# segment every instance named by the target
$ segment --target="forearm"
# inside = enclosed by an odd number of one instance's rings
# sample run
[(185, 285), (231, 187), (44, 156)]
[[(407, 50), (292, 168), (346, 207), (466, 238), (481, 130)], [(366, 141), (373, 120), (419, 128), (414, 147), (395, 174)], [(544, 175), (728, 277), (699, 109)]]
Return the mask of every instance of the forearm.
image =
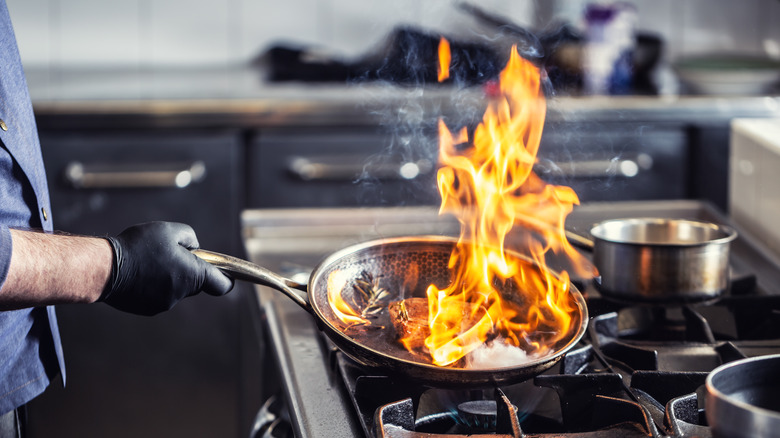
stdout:
[(100, 296), (111, 273), (113, 258), (112, 249), (105, 239), (89, 237), (49, 234), (27, 231), (11, 230), (13, 249), (7, 278), (0, 291), (0, 309), (11, 309), (63, 303), (94, 303)]

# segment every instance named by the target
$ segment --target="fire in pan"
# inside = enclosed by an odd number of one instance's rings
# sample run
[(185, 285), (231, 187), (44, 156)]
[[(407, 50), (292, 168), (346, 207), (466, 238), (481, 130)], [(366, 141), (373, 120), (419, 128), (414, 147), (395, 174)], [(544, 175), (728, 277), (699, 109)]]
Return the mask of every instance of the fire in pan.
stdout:
[[(196, 254), (238, 278), (267, 285), (285, 293), (313, 316), (322, 331), (345, 353), (361, 364), (434, 385), (480, 387), (515, 383), (539, 374), (554, 365), (583, 336), (589, 316), (582, 296), (569, 280), (567, 271), (554, 272), (545, 261), (549, 253), (569, 258), (578, 274), (595, 274), (595, 269), (567, 243), (563, 225), (565, 217), (580, 200), (571, 188), (546, 184), (532, 169), (540, 142), (546, 111), (540, 70), (513, 48), (495, 89), (486, 90), (484, 121), (471, 131), (466, 126), (453, 130), (439, 118), (439, 167), (436, 180), (442, 200), (440, 214), (453, 214), (462, 226), (459, 240), (442, 237), (407, 237), (379, 240), (345, 248), (326, 258), (313, 272), (306, 287), (245, 261), (200, 250)], [(442, 38), (439, 45), (439, 82), (448, 80), (450, 66), (464, 61), (451, 54), (447, 40)], [(506, 250), (506, 236), (516, 224), (530, 232), (516, 248), (526, 256)]]
[[(449, 387), (486, 387), (520, 382), (541, 373), (556, 364), (570, 348), (580, 340), (586, 330), (588, 315), (582, 294), (567, 280), (555, 309), (536, 306), (531, 297), (536, 292), (525, 290), (520, 281), (505, 281), (495, 285), (504, 302), (506, 325), (516, 332), (502, 335), (499, 324), (488, 313), (489, 302), (454, 305), (463, 324), (482, 332), (483, 345), (447, 365), (436, 365), (424, 342), (433, 336), (429, 324), (433, 310), (427, 296), (430, 292), (452, 286), (453, 274), (450, 265), (457, 240), (439, 236), (382, 239), (347, 247), (327, 257), (311, 274), (308, 286), (291, 281), (255, 264), (234, 257), (197, 249), (195, 254), (236, 278), (271, 287), (285, 294), (313, 316), (321, 330), (347, 355), (364, 366), (436, 386)], [(507, 254), (508, 258), (523, 266), (524, 277), (537, 275), (543, 287), (546, 280), (559, 280), (556, 274), (538, 267), (533, 261), (518, 254)], [(507, 345), (506, 341), (495, 338), (515, 336), (513, 349), (490, 350), (488, 344)], [(553, 327), (549, 321), (562, 318), (567, 322), (561, 327)], [(537, 322), (532, 330), (523, 329), (530, 318)], [(487, 319), (492, 323), (479, 330), (478, 323)], [(486, 354), (481, 361), (472, 357)]]

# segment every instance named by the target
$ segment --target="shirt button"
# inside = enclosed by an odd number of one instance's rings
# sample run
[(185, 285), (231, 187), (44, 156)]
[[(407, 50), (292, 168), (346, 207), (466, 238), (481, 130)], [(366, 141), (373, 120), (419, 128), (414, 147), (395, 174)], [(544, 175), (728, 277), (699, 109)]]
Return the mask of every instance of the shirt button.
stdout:
[(8, 130), (8, 126), (7, 125), (4, 121), (0, 119), (0, 129), (2, 129), (2, 131), (6, 131)]
[(42, 206), (41, 210), (42, 216), (44, 220), (44, 221), (48, 221), (48, 214), (44, 206), (43, 208)]

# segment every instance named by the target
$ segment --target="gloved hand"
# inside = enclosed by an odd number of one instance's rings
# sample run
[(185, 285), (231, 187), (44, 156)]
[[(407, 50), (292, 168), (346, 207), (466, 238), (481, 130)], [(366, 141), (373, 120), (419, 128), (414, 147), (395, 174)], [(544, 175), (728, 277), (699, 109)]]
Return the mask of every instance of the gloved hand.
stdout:
[(226, 276), (218, 269), (189, 252), (199, 247), (195, 233), (189, 225), (167, 222), (150, 222), (130, 227), (115, 237), (107, 237), (114, 251), (114, 260), (111, 276), (99, 300), (125, 312), (149, 316), (171, 309), (179, 300), (196, 294), (201, 291), (217, 296), (225, 294), (233, 288), (233, 280)]

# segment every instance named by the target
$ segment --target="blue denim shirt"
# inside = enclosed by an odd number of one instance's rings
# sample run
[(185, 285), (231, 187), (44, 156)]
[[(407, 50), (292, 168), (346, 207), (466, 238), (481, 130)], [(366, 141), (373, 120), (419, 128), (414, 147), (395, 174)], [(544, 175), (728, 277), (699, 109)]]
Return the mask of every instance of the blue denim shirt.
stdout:
[[(0, 120), (4, 122), (0, 126), (0, 293), (7, 276), (12, 252), (12, 243), (9, 227), (42, 229), (49, 232), (53, 230), (48, 191), (36, 126), (26, 82), (5, 0), (0, 0)], [(7, 412), (29, 401), (42, 392), (59, 371), (65, 377), (61, 343), (54, 308), (47, 307), (0, 312), (0, 414)]]

